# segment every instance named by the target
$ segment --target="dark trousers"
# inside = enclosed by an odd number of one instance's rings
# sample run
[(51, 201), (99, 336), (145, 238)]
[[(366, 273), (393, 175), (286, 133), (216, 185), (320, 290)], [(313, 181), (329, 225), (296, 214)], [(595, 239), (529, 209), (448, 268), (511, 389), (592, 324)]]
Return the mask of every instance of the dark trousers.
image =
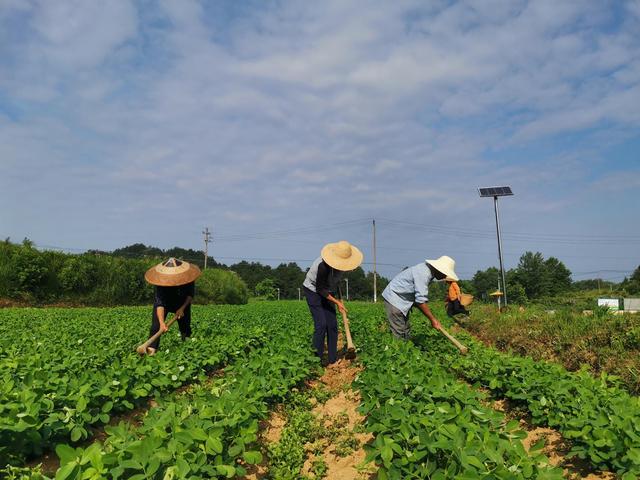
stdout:
[(320, 295), (304, 287), (304, 292), (314, 323), (313, 346), (318, 357), (322, 358), (324, 350), (325, 337), (326, 337), (328, 348), (328, 359), (329, 363), (335, 363), (337, 360), (337, 350), (338, 326), (336, 316), (336, 312), (334, 304)]
[(460, 300), (456, 299), (457, 300), (451, 301), (449, 300), (447, 304), (447, 313), (449, 317), (453, 317), (457, 314), (462, 313), (467, 314), (469, 313), (464, 306), (461, 305)]
[[(180, 332), (183, 339), (190, 337), (192, 333), (191, 326), (191, 307), (190, 305), (185, 308), (183, 317), (177, 320)], [(153, 307), (152, 322), (150, 330), (150, 336), (152, 336), (159, 331), (160, 325), (156, 307)], [(160, 337), (149, 346), (157, 350), (159, 347)], [(175, 314), (175, 312), (168, 311), (165, 307), (165, 322), (169, 312)]]

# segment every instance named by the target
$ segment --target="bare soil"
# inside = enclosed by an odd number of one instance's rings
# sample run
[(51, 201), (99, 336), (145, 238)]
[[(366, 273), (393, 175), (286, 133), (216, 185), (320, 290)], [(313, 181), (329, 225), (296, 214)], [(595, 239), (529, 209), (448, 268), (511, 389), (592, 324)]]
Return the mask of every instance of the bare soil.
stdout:
[(313, 410), (314, 414), (321, 418), (325, 426), (334, 438), (324, 446), (322, 453), (317, 455), (311, 453), (302, 469), (302, 474), (312, 476), (311, 470), (314, 460), (321, 458), (327, 467), (325, 478), (340, 480), (361, 480), (375, 478), (375, 465), (364, 465), (365, 453), (363, 446), (373, 440), (373, 434), (365, 433), (362, 425), (365, 419), (357, 410), (360, 404), (360, 393), (351, 389), (351, 384), (362, 368), (351, 361), (341, 358), (337, 363), (326, 368), (324, 375), (317, 380), (309, 383), (311, 387), (316, 387), (320, 384), (326, 388), (333, 396), (324, 403), (316, 405)]

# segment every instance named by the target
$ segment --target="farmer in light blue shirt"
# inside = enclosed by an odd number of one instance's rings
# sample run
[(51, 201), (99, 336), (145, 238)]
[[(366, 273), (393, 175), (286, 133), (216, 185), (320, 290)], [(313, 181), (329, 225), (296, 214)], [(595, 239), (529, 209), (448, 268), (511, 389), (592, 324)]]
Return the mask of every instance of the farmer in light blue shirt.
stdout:
[(441, 280), (448, 278), (459, 280), (454, 270), (456, 261), (447, 256), (442, 256), (436, 260), (429, 260), (404, 270), (394, 277), (385, 289), (382, 294), (391, 331), (395, 337), (405, 340), (409, 339), (410, 333), (409, 313), (414, 304), (431, 322), (433, 328), (440, 329), (441, 325), (428, 306), (428, 286), (434, 279)]

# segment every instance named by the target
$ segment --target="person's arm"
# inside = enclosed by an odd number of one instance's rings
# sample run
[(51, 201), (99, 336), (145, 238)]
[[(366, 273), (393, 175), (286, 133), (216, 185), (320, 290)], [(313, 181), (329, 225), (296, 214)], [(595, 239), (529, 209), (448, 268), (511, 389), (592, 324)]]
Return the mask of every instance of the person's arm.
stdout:
[(165, 332), (169, 329), (166, 325), (165, 320), (165, 308), (162, 306), (157, 306), (156, 309), (157, 315), (159, 322), (160, 327), (160, 331)]
[(430, 280), (429, 271), (421, 268), (414, 267), (412, 272), (414, 278), (415, 298), (414, 303), (417, 307), (431, 322), (433, 328), (440, 329), (441, 325), (431, 311), (428, 305), (428, 285)]
[(164, 292), (161, 287), (156, 287), (155, 290), (154, 308), (156, 309), (156, 313), (159, 321), (160, 331), (165, 332), (169, 329), (168, 328), (165, 323), (165, 318), (166, 313), (165, 308), (165, 299)]
[(347, 311), (347, 310), (342, 301), (332, 296), (334, 295), (329, 294), (326, 298), (330, 301), (336, 305), (341, 314), (342, 314), (346, 315)]
[(416, 304), (417, 308), (431, 321), (432, 327), (439, 330), (441, 328), (441, 324), (433, 314), (428, 305), (428, 303), (419, 303), (421, 304)]
[(176, 319), (179, 319), (183, 317), (185, 309), (191, 304), (193, 299), (191, 296), (187, 296), (184, 303), (182, 305), (176, 312)]

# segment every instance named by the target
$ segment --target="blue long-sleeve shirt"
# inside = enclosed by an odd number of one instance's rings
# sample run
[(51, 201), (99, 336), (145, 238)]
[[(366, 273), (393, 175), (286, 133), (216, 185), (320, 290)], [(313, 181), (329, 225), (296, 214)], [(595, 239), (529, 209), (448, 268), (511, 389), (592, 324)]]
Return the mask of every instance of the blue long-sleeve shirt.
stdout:
[(382, 293), (383, 298), (395, 307), (402, 311), (406, 316), (414, 303), (419, 304), (428, 302), (428, 287), (433, 278), (429, 266), (424, 262), (408, 268), (404, 270), (394, 277)]

